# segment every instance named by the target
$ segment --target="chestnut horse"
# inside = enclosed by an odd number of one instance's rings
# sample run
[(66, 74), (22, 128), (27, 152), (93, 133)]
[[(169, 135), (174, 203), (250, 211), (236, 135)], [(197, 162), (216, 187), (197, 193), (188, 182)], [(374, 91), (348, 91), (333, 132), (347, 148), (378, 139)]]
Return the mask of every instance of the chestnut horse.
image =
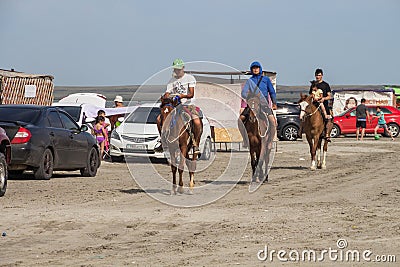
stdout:
[[(321, 113), (320, 106), (316, 107), (313, 103), (313, 98), (311, 94), (309, 96), (301, 94), (301, 98), (298, 102), (301, 107), (300, 119), (302, 120), (302, 127), (303, 131), (306, 135), (307, 140), (310, 148), (311, 160), (311, 170), (315, 170), (318, 166), (318, 168), (326, 169), (326, 157), (328, 145), (328, 141), (324, 137), (324, 130), (325, 128), (323, 116)], [(316, 155), (318, 151), (319, 153), (318, 161), (316, 165)], [(321, 148), (322, 144), (322, 140), (324, 139), (323, 152)]]
[[(161, 111), (161, 117), (162, 127), (161, 138), (164, 149), (165, 148), (169, 151), (170, 157), (170, 162), (173, 178), (173, 185), (171, 194), (177, 194), (176, 175), (177, 169), (179, 174), (179, 183), (178, 192), (183, 194), (183, 174), (185, 163), (188, 168), (190, 180), (189, 185), (190, 193), (193, 193), (194, 183), (194, 174), (196, 167), (197, 153), (188, 154), (193, 147), (193, 138), (192, 130), (193, 124), (190, 115), (183, 110), (183, 106), (179, 105), (170, 98), (163, 99), (160, 107)], [(201, 125), (200, 134), (197, 138), (196, 143), (199, 144), (203, 126)], [(180, 163), (177, 165), (178, 158)]]
[[(249, 142), (249, 149), (251, 161), (252, 173), (252, 182), (261, 182), (267, 179), (268, 174), (269, 155), (271, 151), (270, 145), (273, 136), (274, 135), (268, 132), (269, 128), (269, 124), (265, 114), (263, 114), (261, 110), (260, 97), (260, 93), (249, 92), (246, 100), (247, 104), (250, 109), (249, 115), (244, 122), (245, 129), (246, 129)], [(264, 173), (263, 166), (265, 161), (265, 171)]]

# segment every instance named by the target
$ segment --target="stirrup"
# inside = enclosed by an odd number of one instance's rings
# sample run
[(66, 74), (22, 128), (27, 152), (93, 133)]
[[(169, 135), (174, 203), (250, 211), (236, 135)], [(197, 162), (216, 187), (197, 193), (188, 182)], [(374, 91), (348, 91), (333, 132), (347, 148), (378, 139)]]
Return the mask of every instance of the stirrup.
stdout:
[(193, 153), (196, 154), (200, 154), (200, 151), (198, 147), (196, 146), (194, 146), (193, 149)]

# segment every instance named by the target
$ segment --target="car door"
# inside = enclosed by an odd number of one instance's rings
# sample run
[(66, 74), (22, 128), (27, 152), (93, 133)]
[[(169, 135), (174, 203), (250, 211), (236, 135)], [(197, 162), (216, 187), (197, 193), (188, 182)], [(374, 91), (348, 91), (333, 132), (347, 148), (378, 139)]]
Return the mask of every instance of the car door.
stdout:
[(58, 113), (57, 110), (50, 110), (47, 115), (47, 119), (46, 124), (47, 132), (55, 155), (54, 160), (55, 168), (63, 168), (68, 165), (67, 159), (70, 152), (69, 143), (69, 139), (68, 132), (64, 130), (64, 128)]
[(366, 132), (369, 133), (373, 133), (376, 126), (378, 122), (378, 118), (377, 117), (373, 117), (372, 115), (376, 115), (377, 112), (376, 107), (367, 107), (368, 113), (369, 111), (370, 119), (369, 121), (367, 118), (366, 127)]
[(344, 114), (342, 123), (342, 127), (341, 129), (342, 133), (355, 133), (356, 131), (356, 111), (354, 108), (353, 110), (349, 110), (346, 114)]
[(59, 114), (65, 131), (67, 132), (69, 145), (69, 150), (66, 161), (70, 162), (70, 166), (75, 168), (78, 167), (84, 167), (87, 161), (88, 153), (88, 143), (86, 138), (85, 133), (81, 132), (80, 128), (76, 122), (69, 116), (60, 110)]

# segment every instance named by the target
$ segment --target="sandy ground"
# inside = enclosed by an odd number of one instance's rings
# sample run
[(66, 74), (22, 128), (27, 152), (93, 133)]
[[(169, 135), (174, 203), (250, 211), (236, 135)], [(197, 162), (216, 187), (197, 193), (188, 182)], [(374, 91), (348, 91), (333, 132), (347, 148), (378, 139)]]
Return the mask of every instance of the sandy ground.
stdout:
[[(95, 178), (81, 178), (78, 173), (60, 173), (49, 181), (36, 181), (28, 175), (18, 179), (10, 180), (6, 196), (0, 199), (0, 231), (7, 234), (1, 238), (0, 266), (213, 266), (275, 266), (281, 264), (275, 252), (273, 260), (260, 261), (257, 254), (267, 246), (269, 250), (284, 250), (288, 253), (282, 257), (287, 259), (290, 251), (337, 249), (337, 239), (347, 240), (347, 247), (339, 251), (356, 250), (371, 250), (370, 260), (375, 260), (375, 255), (395, 255), (400, 262), (400, 185), (398, 165), (399, 141), (391, 142), (387, 137), (375, 142), (371, 137), (363, 142), (357, 142), (352, 138), (336, 138), (329, 148), (327, 170), (309, 171), (308, 145), (303, 141), (291, 142), (280, 142), (268, 183), (252, 194), (248, 193), (249, 165), (241, 182), (228, 194), (214, 203), (196, 208), (177, 208), (160, 203), (143, 192), (132, 179), (126, 164), (104, 162)], [(324, 262), (303, 261), (283, 264), (297, 266), (346, 265), (350, 266), (367, 265), (376, 266), (377, 262), (353, 262), (331, 261), (326, 254)], [(197, 187), (203, 184), (208, 177), (219, 174), (217, 165), (197, 176)], [(230, 154), (218, 152), (215, 159), (223, 163)], [(169, 176), (168, 165), (158, 164), (157, 168)], [(381, 266), (398, 266), (398, 263), (382, 263)]]

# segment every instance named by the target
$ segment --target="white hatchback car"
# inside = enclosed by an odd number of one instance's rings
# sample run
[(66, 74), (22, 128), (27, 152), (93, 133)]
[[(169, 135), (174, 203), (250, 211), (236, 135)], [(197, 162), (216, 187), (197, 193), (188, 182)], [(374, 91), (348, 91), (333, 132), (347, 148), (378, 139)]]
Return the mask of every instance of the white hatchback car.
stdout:
[[(156, 118), (160, 113), (159, 103), (155, 104), (143, 104), (125, 118), (121, 125), (112, 132), (110, 142), (110, 154), (113, 161), (121, 161), (124, 156), (159, 158), (168, 158), (163, 152), (160, 153), (153, 150), (159, 138), (159, 135), (156, 122)], [(212, 144), (210, 123), (203, 113), (203, 131), (200, 142), (199, 148), (201, 152), (200, 159), (208, 160), (210, 158), (212, 151)]]

